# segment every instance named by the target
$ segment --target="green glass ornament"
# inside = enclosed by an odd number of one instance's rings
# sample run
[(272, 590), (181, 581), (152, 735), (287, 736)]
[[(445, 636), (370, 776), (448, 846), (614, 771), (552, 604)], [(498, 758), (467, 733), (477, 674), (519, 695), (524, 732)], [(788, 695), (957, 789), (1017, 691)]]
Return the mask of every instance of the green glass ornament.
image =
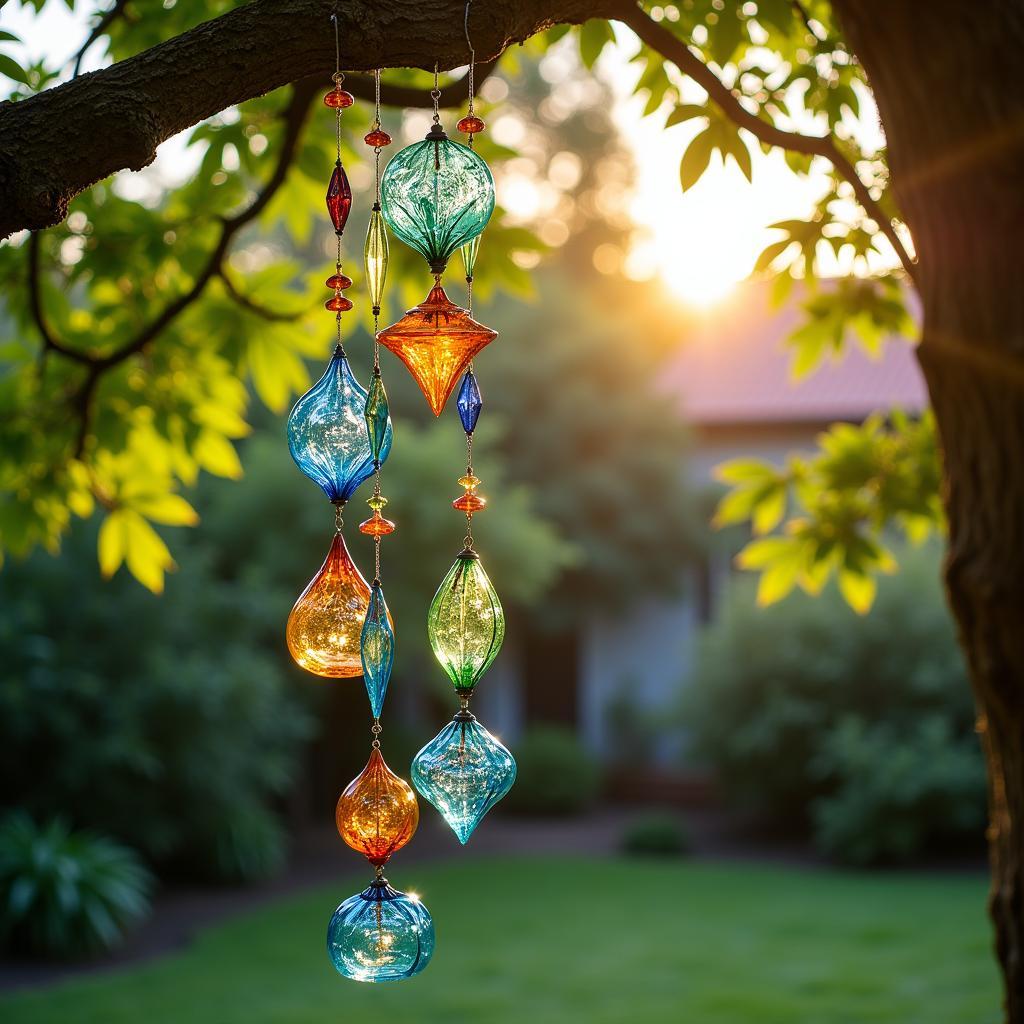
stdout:
[(459, 696), (468, 696), (499, 652), (505, 635), (505, 621), (502, 606), (476, 552), (468, 548), (461, 552), (433, 598), (428, 615), (428, 634), (435, 656), (450, 678)]
[(424, 141), (408, 146), (396, 155), (387, 166), (381, 184), (383, 218), (395, 235), (425, 258), (434, 274), (442, 273), (451, 254), (482, 232), (493, 212), (495, 200), (493, 177), (485, 162), (468, 147), (449, 139), (439, 124), (435, 124)]
[(389, 244), (384, 220), (379, 203), (375, 203), (371, 212), (364, 248), (364, 264), (368, 290), (374, 314), (379, 314), (388, 265), (389, 253)]
[(373, 460), (379, 459), (385, 441), (390, 420), (388, 400), (379, 369), (375, 368), (366, 400), (364, 414), (368, 433)]
[(473, 239), (460, 247), (460, 251), (467, 280), (473, 280), (475, 265), (479, 251), (481, 239), (482, 235), (478, 235)]

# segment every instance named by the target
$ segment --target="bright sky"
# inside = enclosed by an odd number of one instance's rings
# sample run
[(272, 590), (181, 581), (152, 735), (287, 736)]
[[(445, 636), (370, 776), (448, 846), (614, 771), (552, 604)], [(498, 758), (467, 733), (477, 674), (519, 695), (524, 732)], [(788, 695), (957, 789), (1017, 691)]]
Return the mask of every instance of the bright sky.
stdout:
[[(753, 182), (749, 184), (733, 162), (723, 167), (717, 154), (701, 180), (685, 194), (680, 189), (678, 171), (681, 155), (701, 125), (692, 121), (664, 131), (663, 116), (641, 117), (645, 99), (630, 95), (639, 70), (627, 60), (636, 51), (636, 40), (628, 33), (621, 33), (618, 46), (606, 50), (597, 69), (617, 95), (613, 116), (634, 153), (638, 179), (628, 211), (636, 226), (630, 251), (624, 254), (595, 253), (595, 265), (606, 273), (622, 271), (636, 280), (660, 277), (682, 304), (707, 309), (726, 297), (751, 271), (758, 253), (780, 235), (767, 229), (776, 220), (805, 217), (822, 188), (821, 179), (801, 179), (790, 172), (780, 153), (765, 154), (753, 147)], [(31, 57), (61, 58), (73, 53), (85, 35), (87, 21), (84, 10), (70, 11), (61, 0), (49, 0), (39, 18), (12, 0), (0, 9), (0, 27), (21, 36)], [(118, 186), (127, 197), (142, 198), (158, 183), (165, 186), (191, 170), (199, 154), (186, 150), (181, 139), (165, 142), (154, 167), (139, 175), (123, 174)], [(535, 169), (527, 162), (517, 171), (514, 160), (503, 180), (505, 207), (527, 211), (536, 204)], [(580, 169), (568, 152), (552, 160), (550, 177), (560, 176), (569, 188)], [(511, 123), (492, 125), (501, 142), (514, 146), (523, 129)], [(559, 244), (568, 233), (556, 216), (545, 219), (549, 244)], [(96, 46), (83, 64), (86, 71), (103, 64), (101, 47)], [(694, 87), (684, 98), (699, 101), (702, 92)], [(874, 134), (863, 126), (871, 117), (863, 118), (857, 134)], [(558, 73), (546, 76), (559, 81)]]

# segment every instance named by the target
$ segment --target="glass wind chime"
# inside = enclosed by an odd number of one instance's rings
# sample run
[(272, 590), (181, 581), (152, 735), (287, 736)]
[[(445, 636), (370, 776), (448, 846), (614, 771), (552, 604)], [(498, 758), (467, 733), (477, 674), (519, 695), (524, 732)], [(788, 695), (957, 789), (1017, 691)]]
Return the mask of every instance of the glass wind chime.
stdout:
[[(487, 506), (473, 469), (472, 439), (483, 403), (472, 358), (498, 334), (472, 318), (472, 280), (481, 234), (494, 208), (494, 182), (488, 167), (472, 149), (473, 136), (485, 128), (474, 112), (472, 46), (469, 40), (467, 2), (465, 28), (470, 51), (469, 110), (457, 127), (468, 135), (468, 146), (449, 139), (440, 123), (437, 68), (434, 75), (432, 127), (424, 140), (402, 150), (380, 175), (380, 151), (392, 142), (380, 123), (380, 71), (375, 72), (375, 117), (363, 141), (374, 150), (375, 192), (364, 249), (365, 276), (375, 322), (370, 390), (357, 382), (342, 344), (342, 315), (353, 307), (343, 292), (353, 284), (342, 268), (342, 238), (352, 204), (352, 192), (341, 159), (341, 118), (354, 99), (342, 87), (337, 19), (333, 14), (337, 58), (334, 87), (323, 100), (336, 114), (337, 159), (325, 199), (337, 241), (334, 273), (326, 280), (334, 295), (325, 304), (336, 320), (336, 350), (323, 376), (294, 406), (288, 421), (289, 450), (301, 471), (319, 484), (335, 507), (335, 533), (324, 564), (294, 604), (285, 631), (293, 660), (310, 672), (329, 679), (363, 675), (372, 716), (370, 757), (364, 769), (343, 791), (336, 808), (336, 826), (345, 843), (365, 856), (376, 872), (369, 886), (337, 907), (328, 926), (328, 955), (340, 974), (358, 981), (379, 982), (408, 978), (426, 968), (434, 949), (432, 917), (416, 896), (393, 889), (384, 876), (384, 864), (413, 837), (420, 813), (413, 788), (389, 769), (381, 753), (381, 713), (393, 663), (395, 638), (381, 580), (381, 542), (396, 526), (382, 514), (387, 502), (381, 491), (381, 469), (392, 447), (392, 424), (378, 356), (382, 344), (406, 364), (436, 416), (440, 415), (461, 376), (457, 406), (467, 445), (466, 472), (457, 481), (464, 491), (451, 504), (467, 518), (463, 547), (431, 602), (427, 631), (434, 654), (454, 685), (460, 706), (452, 721), (416, 755), (410, 772), (417, 791), (435, 806), (464, 844), (488, 810), (510, 790), (517, 770), (511, 753), (477, 721), (468, 706), (477, 683), (499, 652), (505, 633), (503, 609), (473, 543), (472, 517)], [(384, 332), (377, 329), (388, 263), (387, 227), (426, 259), (435, 281), (426, 299)], [(374, 540), (374, 577), (369, 586), (352, 559), (343, 538), (343, 510), (357, 487), (372, 476), (371, 514), (358, 528)], [(461, 250), (467, 286), (467, 309), (450, 302), (440, 280), (455, 250)]]

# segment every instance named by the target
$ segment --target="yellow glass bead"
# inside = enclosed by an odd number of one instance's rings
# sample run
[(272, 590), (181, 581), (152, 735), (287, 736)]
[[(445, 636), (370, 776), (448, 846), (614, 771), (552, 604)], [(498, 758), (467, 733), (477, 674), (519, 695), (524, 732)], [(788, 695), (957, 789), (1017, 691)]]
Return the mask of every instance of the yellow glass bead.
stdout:
[(457, 482), (461, 486), (469, 490), (475, 490), (480, 485), (481, 481), (479, 478), (474, 475), (470, 474), (460, 477)]
[(374, 511), (381, 511), (388, 503), (388, 499), (382, 495), (375, 494), (366, 500), (366, 504)]

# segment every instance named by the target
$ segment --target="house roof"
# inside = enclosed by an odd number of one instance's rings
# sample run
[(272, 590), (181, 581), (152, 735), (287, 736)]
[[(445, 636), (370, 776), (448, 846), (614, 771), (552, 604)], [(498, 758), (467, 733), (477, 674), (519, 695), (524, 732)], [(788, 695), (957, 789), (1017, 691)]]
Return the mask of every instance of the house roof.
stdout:
[(794, 382), (791, 372), (792, 353), (785, 340), (802, 319), (795, 301), (779, 309), (771, 309), (766, 288), (752, 285), (739, 291), (730, 304), (715, 311), (693, 331), (661, 377), (666, 390), (679, 395), (686, 419), (697, 425), (733, 425), (757, 423), (820, 423), (836, 420), (860, 421), (873, 412), (899, 407), (909, 412), (920, 412), (928, 405), (925, 386), (910, 343), (898, 337), (887, 340), (878, 359), (870, 357), (858, 343), (846, 344), (840, 356), (828, 359), (811, 374)]

